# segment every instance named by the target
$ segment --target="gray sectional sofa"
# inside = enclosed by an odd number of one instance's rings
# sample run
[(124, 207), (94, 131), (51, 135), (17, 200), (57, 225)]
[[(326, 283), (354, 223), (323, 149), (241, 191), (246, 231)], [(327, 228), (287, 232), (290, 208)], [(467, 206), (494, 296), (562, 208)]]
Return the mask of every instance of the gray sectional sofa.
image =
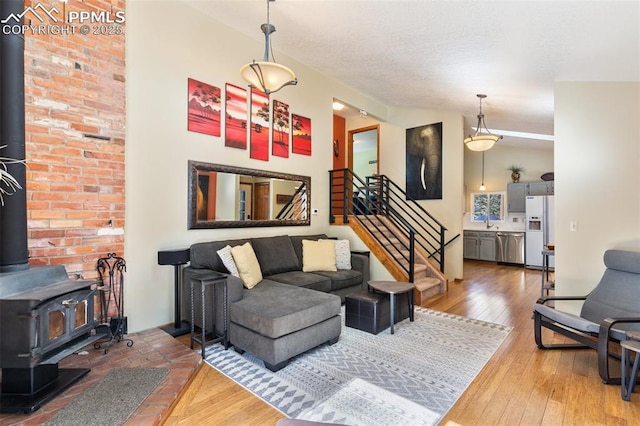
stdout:
[[(212, 270), (229, 274), (216, 252), (227, 245), (234, 246), (251, 243), (264, 279), (252, 289), (244, 288), (240, 278), (228, 275), (228, 311), (230, 344), (238, 351), (248, 351), (264, 361), (267, 368), (275, 371), (285, 366), (289, 359), (325, 342), (334, 343), (338, 340), (341, 328), (340, 307), (346, 295), (363, 289), (369, 278), (369, 257), (363, 254), (351, 253), (352, 270), (303, 272), (302, 240), (328, 239), (327, 235), (282, 236), (206, 242), (193, 244), (190, 248), (190, 264), (185, 268), (182, 295), (184, 318), (190, 320), (192, 311), (190, 289), (191, 278), (208, 273)], [(211, 306), (212, 295), (205, 295), (206, 330), (211, 331), (215, 327), (218, 332), (222, 332), (222, 287), (215, 286), (217, 310)], [(194, 325), (202, 327), (202, 303), (199, 291), (194, 291)]]

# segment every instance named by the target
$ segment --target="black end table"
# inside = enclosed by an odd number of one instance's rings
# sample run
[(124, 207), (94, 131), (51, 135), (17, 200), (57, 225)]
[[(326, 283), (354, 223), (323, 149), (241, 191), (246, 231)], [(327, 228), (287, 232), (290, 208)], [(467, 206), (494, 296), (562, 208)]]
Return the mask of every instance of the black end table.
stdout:
[[(205, 350), (207, 346), (215, 343), (222, 342), (226, 350), (229, 348), (228, 327), (228, 313), (227, 304), (228, 300), (227, 287), (227, 275), (213, 271), (212, 272), (197, 276), (191, 278), (190, 285), (191, 321), (190, 332), (190, 348), (194, 349), (194, 343), (199, 343), (201, 346), (201, 355), (204, 360), (205, 357)], [(223, 311), (223, 334), (218, 336), (215, 329), (216, 305), (215, 285), (219, 284), (223, 286), (223, 301), (222, 305)], [(202, 320), (200, 338), (195, 335), (195, 327), (194, 284), (199, 284), (201, 292)], [(212, 339), (206, 341), (206, 287), (211, 286), (213, 318), (213, 325), (211, 333)]]

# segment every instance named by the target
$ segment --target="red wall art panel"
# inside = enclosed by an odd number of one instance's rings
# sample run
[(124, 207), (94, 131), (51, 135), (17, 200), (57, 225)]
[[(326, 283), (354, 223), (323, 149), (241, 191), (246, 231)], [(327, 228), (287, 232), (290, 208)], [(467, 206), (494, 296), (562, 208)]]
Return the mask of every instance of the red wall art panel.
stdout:
[(290, 120), (289, 111), (289, 105), (286, 104), (277, 100), (273, 100), (272, 137), (272, 155), (287, 158), (289, 157)]
[(251, 119), (250, 142), (250, 158), (269, 161), (269, 121), (270, 117), (269, 110), (269, 97), (263, 92), (252, 87), (251, 92)]
[(292, 114), (292, 127), (293, 131), (292, 142), (292, 152), (297, 154), (308, 155), (310, 156), (312, 152), (311, 139), (311, 119), (296, 114)]
[(195, 132), (202, 133), (214, 136), (220, 136), (221, 95), (221, 89), (199, 81), (189, 78), (188, 81), (188, 130)]
[(225, 146), (247, 150), (247, 123), (248, 119), (247, 102), (247, 90), (228, 83), (226, 84), (225, 121)]

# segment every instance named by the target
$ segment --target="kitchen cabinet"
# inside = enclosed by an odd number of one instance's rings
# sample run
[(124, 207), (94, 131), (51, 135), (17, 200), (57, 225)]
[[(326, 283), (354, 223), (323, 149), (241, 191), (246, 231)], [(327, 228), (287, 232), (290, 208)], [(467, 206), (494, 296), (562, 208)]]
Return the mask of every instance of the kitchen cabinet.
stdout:
[(495, 253), (495, 232), (490, 232), (481, 234), (491, 234), (489, 235), (481, 235), (479, 238), (479, 256), (480, 260), (494, 261), (496, 260)]
[(480, 260), (495, 261), (495, 232), (489, 231), (464, 231), (463, 238), (463, 257), (467, 259), (475, 259)]
[(525, 213), (525, 204), (526, 196), (547, 195), (554, 195), (554, 181), (541, 181), (539, 182), (509, 183), (507, 187), (507, 199), (508, 205), (507, 209), (509, 213)]
[(527, 195), (535, 196), (536, 195), (554, 195), (554, 181), (542, 181), (540, 182), (528, 182), (528, 188)]
[(463, 244), (463, 258), (468, 259), (479, 259), (479, 251), (478, 247), (479, 241), (478, 237), (475, 234), (477, 233), (471, 233), (467, 231), (464, 231)]
[(508, 205), (507, 209), (509, 213), (525, 213), (525, 201), (527, 193), (527, 183), (509, 183), (507, 189), (507, 199)]

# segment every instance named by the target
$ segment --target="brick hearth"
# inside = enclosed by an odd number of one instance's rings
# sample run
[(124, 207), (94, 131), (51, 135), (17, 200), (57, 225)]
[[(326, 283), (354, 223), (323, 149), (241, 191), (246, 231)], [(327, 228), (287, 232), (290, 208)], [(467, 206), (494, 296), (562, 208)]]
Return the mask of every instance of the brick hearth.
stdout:
[(165, 379), (141, 405), (129, 419), (125, 425), (156, 425), (166, 418), (171, 407), (201, 363), (201, 359), (198, 351), (193, 351), (160, 329), (153, 329), (131, 334), (126, 336), (134, 341), (133, 347), (127, 347), (125, 342), (115, 343), (109, 350), (108, 355), (90, 345), (84, 349), (88, 355), (70, 355), (60, 362), (60, 368), (91, 368), (91, 372), (61, 395), (57, 397), (32, 414), (26, 415), (0, 414), (0, 425), (7, 425), (33, 426), (42, 424), (114, 368), (127, 367), (168, 367), (170, 371)]

